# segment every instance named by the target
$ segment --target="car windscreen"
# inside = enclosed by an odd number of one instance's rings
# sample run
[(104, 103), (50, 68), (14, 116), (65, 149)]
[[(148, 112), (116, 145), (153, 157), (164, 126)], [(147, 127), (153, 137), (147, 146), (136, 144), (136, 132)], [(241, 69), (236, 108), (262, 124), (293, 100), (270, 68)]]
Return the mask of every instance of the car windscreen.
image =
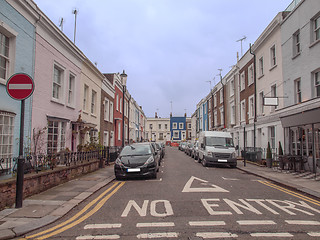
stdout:
[(125, 146), (122, 151), (121, 150), (120, 156), (135, 156), (144, 155), (148, 155), (152, 154), (152, 153), (151, 149), (149, 145), (128, 145), (130, 146)]
[(233, 139), (232, 138), (218, 137), (206, 137), (205, 140), (206, 142), (206, 146), (213, 146), (230, 147), (234, 147)]

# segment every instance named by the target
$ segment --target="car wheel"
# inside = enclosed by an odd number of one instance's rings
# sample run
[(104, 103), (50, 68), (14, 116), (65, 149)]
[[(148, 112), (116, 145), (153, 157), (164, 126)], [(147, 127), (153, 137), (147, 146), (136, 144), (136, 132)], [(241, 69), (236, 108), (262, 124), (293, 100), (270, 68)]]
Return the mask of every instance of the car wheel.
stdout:
[(122, 177), (121, 177), (117, 175), (115, 176), (116, 178), (116, 180), (122, 180)]
[(153, 179), (157, 179), (157, 171), (155, 171), (152, 177)]
[(237, 167), (237, 163), (233, 164), (231, 164), (230, 167), (232, 168), (236, 168)]
[(205, 159), (205, 158), (204, 156), (201, 162), (203, 167), (207, 167), (207, 163)]

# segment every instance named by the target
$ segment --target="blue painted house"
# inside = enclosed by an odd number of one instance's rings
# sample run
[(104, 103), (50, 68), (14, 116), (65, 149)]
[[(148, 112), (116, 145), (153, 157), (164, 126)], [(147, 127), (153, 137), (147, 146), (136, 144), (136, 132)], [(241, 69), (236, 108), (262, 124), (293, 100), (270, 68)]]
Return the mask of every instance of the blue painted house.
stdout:
[(186, 140), (187, 137), (186, 132), (186, 116), (182, 117), (174, 117), (170, 116), (170, 122), (171, 140), (174, 141), (181, 141)]
[[(1, 61), (0, 70), (0, 159), (7, 158), (17, 157), (19, 152), (20, 115), (21, 101), (12, 99), (6, 92), (6, 82), (14, 73), (25, 73), (34, 78), (35, 34), (35, 26), (30, 22), (35, 22), (36, 19), (32, 17), (32, 13), (28, 9), (27, 3), (24, 1), (10, 1), (10, 5), (7, 1), (1, 0), (0, 3), (0, 63)], [(31, 136), (32, 96), (25, 101), (24, 143), (24, 148), (30, 148), (31, 144)], [(20, 9), (20, 13), (15, 9)], [(24, 17), (24, 16), (28, 16), (28, 20)]]

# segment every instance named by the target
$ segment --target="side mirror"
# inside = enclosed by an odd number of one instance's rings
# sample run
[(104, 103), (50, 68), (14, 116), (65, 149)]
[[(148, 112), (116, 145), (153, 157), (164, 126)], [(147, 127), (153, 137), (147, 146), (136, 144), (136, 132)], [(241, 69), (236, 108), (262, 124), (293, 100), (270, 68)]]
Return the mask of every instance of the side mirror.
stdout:
[(155, 155), (158, 155), (158, 152), (156, 150)]
[(201, 148), (203, 149), (204, 148), (204, 144), (202, 142), (201, 144)]
[(235, 150), (238, 150), (239, 148), (238, 144), (235, 148)]

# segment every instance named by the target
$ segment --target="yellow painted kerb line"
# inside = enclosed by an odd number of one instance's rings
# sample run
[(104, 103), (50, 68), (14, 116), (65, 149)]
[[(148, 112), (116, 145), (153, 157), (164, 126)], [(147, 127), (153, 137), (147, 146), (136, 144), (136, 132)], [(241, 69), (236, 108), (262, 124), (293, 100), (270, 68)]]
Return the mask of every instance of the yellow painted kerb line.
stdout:
[[(52, 236), (62, 232), (80, 223), (92, 215), (100, 209), (106, 201), (122, 187), (125, 183), (126, 182), (116, 182), (109, 188), (95, 199), (88, 204), (79, 212), (74, 216), (66, 221), (56, 226), (46, 230), (30, 236), (28, 236), (22, 239), (29, 239), (34, 238), (41, 235), (44, 235), (44, 236), (36, 238), (37, 239), (45, 239)], [(88, 213), (81, 217), (80, 216), (87, 211), (90, 207), (94, 205), (96, 203), (98, 204), (91, 210)], [(114, 188), (115, 188), (112, 192), (105, 197), (104, 196), (113, 189)], [(52, 233), (45, 235), (43, 234), (50, 233), (48, 232), (52, 232)], [(98, 201), (102, 198), (103, 198), (99, 203)], [(62, 228), (58, 230), (55, 230), (59, 228)], [(77, 220), (75, 219), (80, 218)]]
[(306, 196), (290, 190), (279, 186), (272, 183), (268, 181), (264, 181), (260, 180), (258, 181), (263, 184), (276, 189), (283, 192), (296, 197), (306, 201), (314, 204), (318, 206), (320, 206), (320, 202), (314, 199), (310, 198)]

